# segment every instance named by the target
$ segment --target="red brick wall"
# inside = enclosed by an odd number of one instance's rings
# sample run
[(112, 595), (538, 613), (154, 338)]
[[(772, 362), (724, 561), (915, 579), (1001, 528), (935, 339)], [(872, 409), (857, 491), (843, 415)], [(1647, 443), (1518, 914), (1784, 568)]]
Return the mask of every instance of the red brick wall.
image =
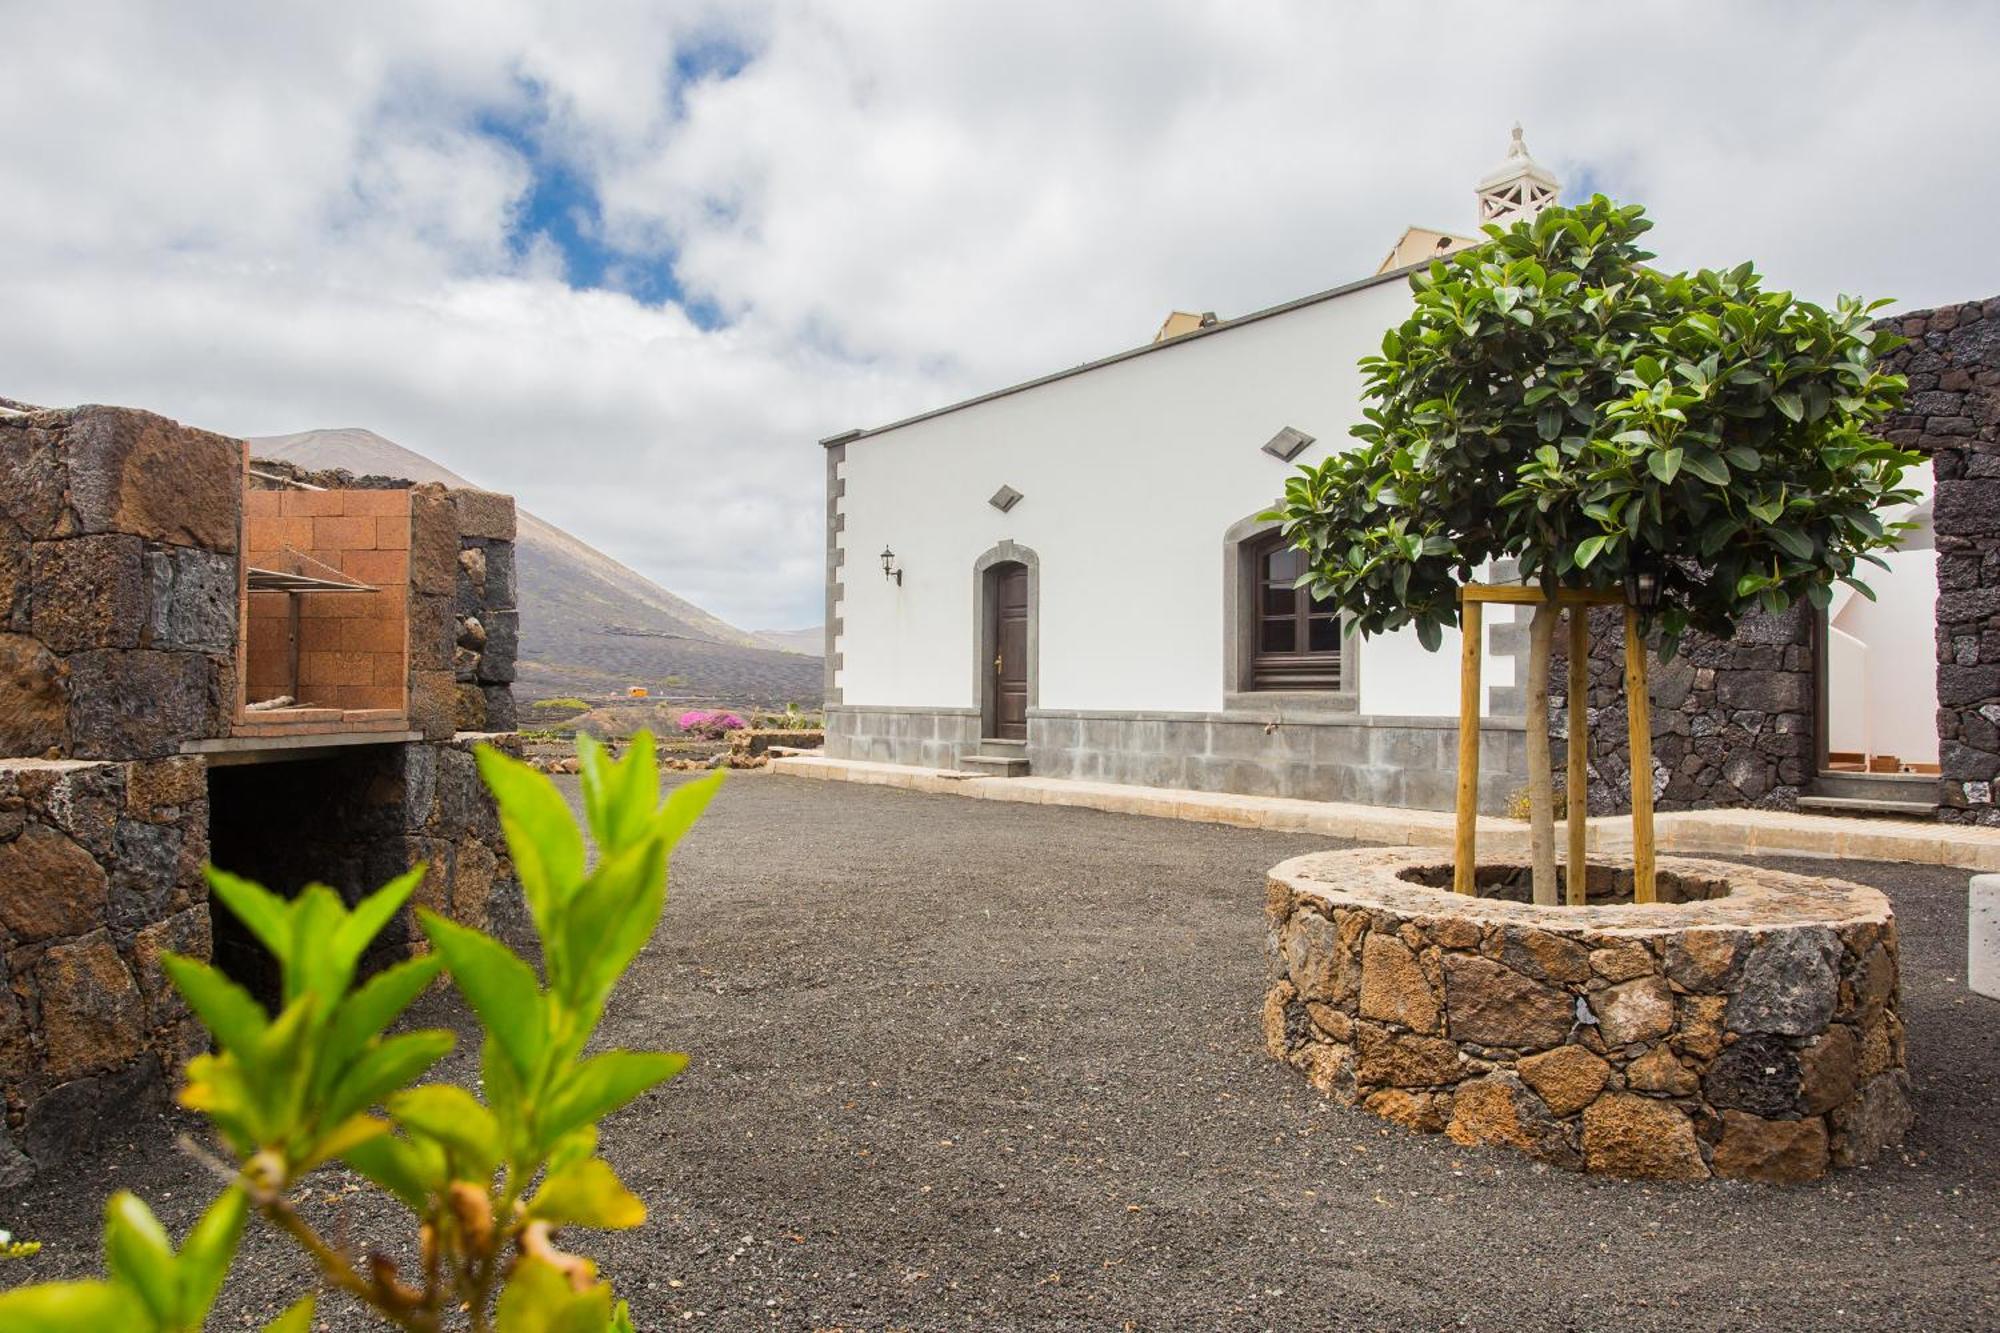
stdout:
[[(407, 490), (251, 490), (246, 497), (246, 547), (250, 566), (323, 576), (340, 575), (378, 587), (371, 593), (306, 593), (300, 611), (299, 700), (302, 705), (356, 710), (405, 708), (410, 521)], [(247, 702), (265, 699), (289, 691), (288, 596), (261, 592), (247, 597)]]

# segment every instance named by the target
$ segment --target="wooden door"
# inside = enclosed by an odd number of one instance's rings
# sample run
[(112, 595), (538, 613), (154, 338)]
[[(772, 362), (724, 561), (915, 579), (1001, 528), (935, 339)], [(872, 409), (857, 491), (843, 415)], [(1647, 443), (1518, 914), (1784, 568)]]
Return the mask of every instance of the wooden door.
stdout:
[(1028, 584), (1026, 567), (1017, 564), (1001, 567), (997, 572), (992, 604), (994, 619), (992, 642), (996, 645), (994, 672), (994, 736), (1000, 739), (1025, 740), (1027, 736), (1028, 680)]

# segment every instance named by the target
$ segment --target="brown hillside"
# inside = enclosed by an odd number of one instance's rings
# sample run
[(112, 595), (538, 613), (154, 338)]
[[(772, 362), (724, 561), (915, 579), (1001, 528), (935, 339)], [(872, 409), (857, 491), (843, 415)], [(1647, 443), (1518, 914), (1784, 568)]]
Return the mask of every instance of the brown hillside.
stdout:
[[(517, 571), (521, 626), (518, 692), (524, 701), (558, 695), (620, 693), (637, 684), (659, 695), (751, 705), (819, 705), (823, 688), (820, 657), (777, 650), (756, 635), (730, 625), (524, 509), (519, 512)], [(420, 454), (365, 429), (349, 428), (251, 438), (251, 454), (308, 467), (466, 486), (475, 484)]]

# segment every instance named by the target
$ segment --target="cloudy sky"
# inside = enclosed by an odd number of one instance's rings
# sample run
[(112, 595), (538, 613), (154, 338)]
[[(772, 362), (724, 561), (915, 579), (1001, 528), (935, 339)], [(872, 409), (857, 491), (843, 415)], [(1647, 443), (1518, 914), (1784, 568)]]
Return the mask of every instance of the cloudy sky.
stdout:
[(1756, 259), (1773, 280), (1820, 299), (1850, 290), (1912, 307), (2000, 294), (2000, 182), (1990, 147), (2000, 136), (2000, 8), (1983, 4), (1353, 4), (1268, 0), (878, 0), (239, 3), (0, 0), (0, 395), (48, 404), (125, 402), (236, 435), (364, 425), (497, 489), (739, 625), (779, 628), (818, 620), (823, 467), (815, 440), (1145, 341), (1170, 307), (1240, 313), (1368, 274), (1406, 223), (1467, 228), (1473, 181), (1499, 159), (1517, 117), (1536, 155), (1569, 183), (1649, 205), (1663, 261), (1686, 266)]

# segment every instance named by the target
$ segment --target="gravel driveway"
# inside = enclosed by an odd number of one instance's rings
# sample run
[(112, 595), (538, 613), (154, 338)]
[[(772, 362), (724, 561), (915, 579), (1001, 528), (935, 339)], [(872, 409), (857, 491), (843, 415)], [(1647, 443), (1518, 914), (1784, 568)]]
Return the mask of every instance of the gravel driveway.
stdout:
[[(1504, 1151), (1467, 1149), (1331, 1105), (1260, 1049), (1264, 868), (1329, 840), (741, 773), (682, 847), (666, 922), (612, 1009), (610, 1040), (689, 1050), (690, 1071), (607, 1126), (607, 1153), (654, 1213), (648, 1226), (593, 1247), (646, 1328), (1329, 1328), (1992, 1329), (2000, 1322), (2000, 1006), (1964, 989), (1964, 873), (1930, 868), (1850, 863), (1844, 873), (1889, 891), (1903, 924), (1904, 1009), (1919, 1121), (1901, 1156), (1806, 1187), (1645, 1185), (1553, 1173)], [(119, 1184), (144, 1192), (178, 1233), (212, 1188), (172, 1142), (180, 1117), (143, 1115), (106, 1150), (0, 1204), (0, 1221), (49, 1244), (8, 1279), (90, 1270), (99, 1200)], [(255, 1228), (220, 1327), (280, 1309), (310, 1276), (277, 1238)], [(384, 1220), (330, 1174), (321, 1204), (365, 1238)], [(436, 998), (421, 1019), (461, 1022), (448, 998)]]

